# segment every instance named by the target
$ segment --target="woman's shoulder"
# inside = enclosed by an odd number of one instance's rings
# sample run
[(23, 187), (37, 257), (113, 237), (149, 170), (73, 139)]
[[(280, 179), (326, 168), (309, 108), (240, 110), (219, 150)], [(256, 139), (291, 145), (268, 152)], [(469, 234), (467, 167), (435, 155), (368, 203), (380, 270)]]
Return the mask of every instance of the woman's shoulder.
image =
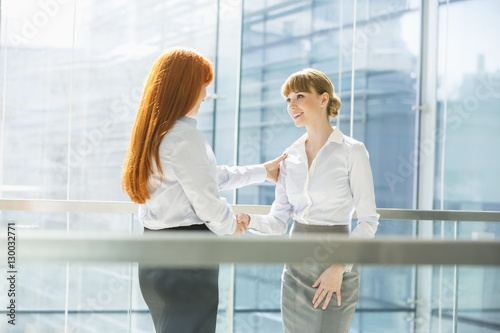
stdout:
[(175, 146), (178, 148), (179, 145), (185, 144), (190, 146), (204, 143), (204, 138), (202, 133), (192, 124), (185, 121), (184, 122), (182, 117), (181, 119), (177, 120), (173, 127), (165, 134), (160, 145), (160, 149), (171, 149)]
[(287, 154), (287, 158), (282, 162), (287, 162), (287, 160), (289, 161), (292, 159), (297, 159), (299, 158), (299, 154), (297, 150), (295, 143), (285, 149), (282, 153), (283, 154)]
[(181, 134), (186, 132), (189, 133), (196, 133), (200, 131), (196, 128), (196, 120), (192, 118), (186, 117), (182, 117), (176, 121), (174, 125), (169, 132), (169, 133), (176, 134)]
[(364, 150), (365, 148), (365, 147), (364, 143), (353, 138), (344, 135), (344, 142), (347, 147), (351, 150)]
[(350, 137), (345, 136), (345, 140), (344, 141), (347, 149), (348, 161), (348, 162), (351, 166), (355, 161), (360, 160), (364, 160), (368, 158), (369, 154), (363, 142), (357, 140)]
[(350, 164), (354, 163), (354, 161), (367, 158), (369, 155), (364, 143), (353, 138), (344, 135), (344, 139), (343, 141), (348, 164)]

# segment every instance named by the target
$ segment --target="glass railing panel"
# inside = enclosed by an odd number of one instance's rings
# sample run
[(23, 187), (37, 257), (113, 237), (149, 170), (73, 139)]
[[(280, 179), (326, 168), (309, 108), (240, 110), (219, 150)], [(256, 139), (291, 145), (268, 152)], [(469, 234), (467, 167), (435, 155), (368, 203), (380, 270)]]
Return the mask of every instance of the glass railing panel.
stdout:
[[(66, 315), (64, 301), (66, 264), (24, 265), (17, 275), (19, 282), (26, 281), (25, 276), (31, 274), (40, 282), (29, 285), (18, 283), (16, 326), (9, 325), (5, 311), (0, 327), (1, 332), (62, 332), (66, 326), (69, 332), (153, 332), (153, 325), (148, 309), (140, 306), (143, 302), (138, 285), (135, 264), (112, 263), (108, 265), (70, 263), (69, 308)], [(439, 266), (434, 266), (431, 287), (432, 300), (426, 300), (421, 304), (430, 315), (429, 320), (416, 317), (415, 307), (410, 304), (394, 304), (385, 300), (381, 293), (401, 293), (399, 284), (385, 285), (381, 278), (374, 282), (371, 290), (360, 288), (360, 294), (372, 297), (360, 296), (350, 332), (417, 332), (416, 326), (428, 332), (453, 332), (454, 325), (457, 332), (496, 332), (500, 327), (500, 309), (497, 301), (500, 294), (497, 284), (500, 268), (462, 266), (458, 268), (458, 286), (457, 290), (449, 279), (454, 268), (445, 265), (445, 279), (439, 280)], [(228, 322), (227, 314), (219, 308), (217, 332), (229, 332), (229, 325), (233, 326), (233, 332), (280, 332), (282, 327), (280, 294), (274, 291), (275, 285), (280, 285), (280, 267), (268, 267), (274, 274), (262, 277), (263, 282), (250, 278), (246, 281), (241, 280), (236, 287), (236, 304), (232, 323)], [(362, 269), (362, 280), (364, 271), (371, 269), (396, 271), (405, 268), (401, 266), (386, 268), (379, 265), (366, 265)], [(220, 302), (225, 303), (224, 282), (220, 281)], [(251, 293), (242, 292), (254, 288), (261, 288), (258, 299)], [(36, 290), (43, 290), (47, 294), (53, 294), (53, 300), (39, 296), (42, 292)], [(251, 272), (253, 268), (248, 265), (242, 265), (241, 270)], [(457, 304), (456, 313), (452, 312), (455, 295)], [(50, 284), (48, 280), (59, 280), (58, 284)], [(439, 311), (439, 297), (442, 298), (442, 307)], [(221, 304), (222, 308), (228, 305)]]
[(462, 266), (456, 267), (444, 266), (433, 266), (432, 285), (433, 290), (431, 304), (431, 332), (437, 331), (441, 328), (441, 332), (453, 332), (454, 325), (459, 332), (491, 332), (500, 330), (500, 309), (498, 301), (500, 294), (498, 283), (500, 279), (500, 267), (480, 267)]
[(235, 332), (245, 331), (254, 332), (278, 332), (282, 331), (281, 318), (280, 313), (281, 277), (283, 269), (283, 265), (236, 265), (235, 270), (235, 295), (234, 322)]
[(354, 316), (350, 331), (350, 333), (357, 333), (368, 332), (372, 333), (403, 332), (407, 333), (414, 332), (413, 325), (413, 320), (414, 312), (396, 311), (390, 311), (386, 312), (378, 310), (379, 311), (368, 311), (358, 308)]

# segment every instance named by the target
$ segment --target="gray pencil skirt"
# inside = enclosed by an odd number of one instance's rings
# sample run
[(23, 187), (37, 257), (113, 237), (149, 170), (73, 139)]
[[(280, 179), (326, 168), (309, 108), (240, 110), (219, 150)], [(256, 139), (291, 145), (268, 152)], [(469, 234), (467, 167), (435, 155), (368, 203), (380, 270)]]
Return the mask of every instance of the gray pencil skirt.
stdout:
[[(282, 279), (282, 316), (284, 331), (286, 333), (348, 333), (350, 328), (357, 304), (360, 274), (359, 273), (359, 265), (355, 265), (351, 271), (344, 273), (341, 289), (341, 307), (337, 306), (336, 294), (333, 295), (326, 310), (322, 310), (323, 303), (315, 310), (312, 301), (317, 289), (312, 286), (318, 278), (330, 265), (326, 264), (320, 264), (314, 261), (314, 254), (311, 255), (312, 260), (297, 264), (285, 264)], [(348, 225), (326, 226), (311, 226), (294, 222), (289, 237), (299, 234), (310, 233), (328, 233), (349, 234), (349, 229)]]

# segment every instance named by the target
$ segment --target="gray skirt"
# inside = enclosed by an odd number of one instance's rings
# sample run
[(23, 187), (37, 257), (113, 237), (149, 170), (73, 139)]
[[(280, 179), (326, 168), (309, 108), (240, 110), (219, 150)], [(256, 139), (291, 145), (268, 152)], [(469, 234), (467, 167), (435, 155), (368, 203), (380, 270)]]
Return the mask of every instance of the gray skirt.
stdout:
[[(358, 299), (359, 279), (359, 265), (354, 265), (352, 271), (344, 273), (341, 289), (341, 307), (337, 306), (336, 294), (333, 295), (326, 310), (322, 310), (323, 303), (315, 310), (312, 301), (317, 289), (312, 287), (318, 277), (331, 265), (316, 263), (311, 253), (311, 259), (298, 264), (285, 264), (282, 279), (282, 314), (284, 333), (348, 333), (355, 311)], [(299, 234), (310, 233), (320, 233), (349, 234), (349, 226), (345, 225), (329, 226), (311, 226), (294, 222), (289, 237)]]
[[(185, 269), (157, 267), (146, 266), (139, 264), (139, 280), (141, 293), (151, 313), (156, 333), (215, 333), (216, 327), (218, 300), (218, 280), (219, 268)], [(181, 231), (211, 231), (203, 224), (176, 228), (156, 230), (152, 231), (145, 228), (144, 233), (172, 232)]]

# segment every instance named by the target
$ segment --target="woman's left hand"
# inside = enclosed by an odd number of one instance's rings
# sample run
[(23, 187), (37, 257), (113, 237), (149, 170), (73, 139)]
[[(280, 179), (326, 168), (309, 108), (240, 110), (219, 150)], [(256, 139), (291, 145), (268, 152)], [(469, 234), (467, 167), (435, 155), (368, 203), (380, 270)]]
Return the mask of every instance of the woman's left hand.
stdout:
[(267, 174), (266, 180), (275, 183), (277, 182), (279, 173), (279, 165), (287, 156), (288, 155), (284, 154), (274, 160), (264, 163), (264, 167), (266, 168)]
[(318, 307), (324, 299), (325, 300), (322, 308), (324, 311), (327, 307), (332, 297), (333, 293), (335, 293), (337, 297), (337, 304), (340, 308), (341, 304), (341, 291), (340, 293), (343, 278), (344, 268), (342, 265), (332, 265), (321, 274), (312, 287), (314, 288), (318, 288), (316, 293), (312, 301), (314, 305), (314, 309)]

